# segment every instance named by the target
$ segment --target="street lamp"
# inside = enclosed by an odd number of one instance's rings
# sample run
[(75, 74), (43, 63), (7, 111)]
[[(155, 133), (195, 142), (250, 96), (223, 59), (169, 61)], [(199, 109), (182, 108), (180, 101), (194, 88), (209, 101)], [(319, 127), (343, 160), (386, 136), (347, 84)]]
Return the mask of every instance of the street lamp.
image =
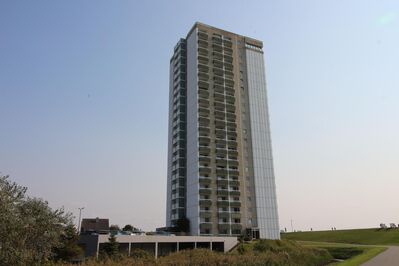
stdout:
[(80, 234), (81, 226), (81, 215), (82, 211), (84, 208), (85, 207), (81, 207), (77, 209), (79, 209), (79, 214), (78, 229), (78, 234)]

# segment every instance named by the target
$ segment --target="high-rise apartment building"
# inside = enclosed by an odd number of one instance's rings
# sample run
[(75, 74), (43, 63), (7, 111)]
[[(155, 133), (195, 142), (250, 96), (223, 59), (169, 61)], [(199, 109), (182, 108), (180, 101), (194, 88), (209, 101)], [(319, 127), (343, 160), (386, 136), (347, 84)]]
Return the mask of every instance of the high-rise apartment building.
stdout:
[(170, 63), (169, 137), (168, 150), (167, 207), (167, 226), (171, 226), (180, 218), (187, 217), (190, 221), (190, 230), (192, 235), (234, 235), (247, 234), (261, 238), (280, 239), (279, 228), (268, 109), (262, 42), (257, 40), (205, 25), (197, 22), (189, 32), (186, 38), (179, 41), (175, 47)]

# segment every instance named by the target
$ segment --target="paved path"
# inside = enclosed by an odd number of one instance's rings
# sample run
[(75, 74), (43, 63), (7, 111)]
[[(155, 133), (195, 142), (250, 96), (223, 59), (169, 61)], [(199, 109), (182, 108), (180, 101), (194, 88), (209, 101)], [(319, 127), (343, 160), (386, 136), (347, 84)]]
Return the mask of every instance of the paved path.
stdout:
[(381, 253), (372, 259), (361, 265), (364, 266), (399, 266), (399, 247), (397, 247), (390, 246), (387, 250)]

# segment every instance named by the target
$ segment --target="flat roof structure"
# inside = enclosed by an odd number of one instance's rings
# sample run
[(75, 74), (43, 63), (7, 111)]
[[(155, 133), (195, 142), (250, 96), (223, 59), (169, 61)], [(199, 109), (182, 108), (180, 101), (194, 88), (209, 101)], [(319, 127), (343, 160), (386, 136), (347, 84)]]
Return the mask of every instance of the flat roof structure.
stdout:
[[(146, 251), (153, 255), (157, 258), (159, 256), (164, 256), (177, 251), (189, 249), (203, 248), (221, 252), (227, 252), (229, 251), (238, 244), (237, 237), (210, 237), (204, 236), (169, 236), (147, 235), (116, 235), (116, 240), (119, 244), (119, 251), (129, 256), (133, 250), (138, 249)], [(102, 245), (109, 242), (110, 235), (80, 235), (79, 244), (81, 244), (85, 251), (85, 257), (95, 256), (98, 257)]]

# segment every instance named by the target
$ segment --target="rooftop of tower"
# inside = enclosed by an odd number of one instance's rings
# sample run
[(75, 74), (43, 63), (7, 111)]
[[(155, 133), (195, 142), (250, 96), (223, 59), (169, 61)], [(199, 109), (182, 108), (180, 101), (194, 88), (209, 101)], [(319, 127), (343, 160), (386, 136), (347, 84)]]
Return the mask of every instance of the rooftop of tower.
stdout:
[(194, 24), (188, 33), (186, 37), (187, 39), (190, 34), (191, 34), (193, 30), (199, 26), (205, 27), (211, 29), (219, 31), (222, 33), (232, 34), (235, 35), (239, 36), (245, 39), (245, 41), (253, 45), (263, 48), (263, 42), (259, 40), (249, 37), (242, 35), (229, 31), (225, 30), (215, 27), (211, 26), (201, 22), (195, 22)]

